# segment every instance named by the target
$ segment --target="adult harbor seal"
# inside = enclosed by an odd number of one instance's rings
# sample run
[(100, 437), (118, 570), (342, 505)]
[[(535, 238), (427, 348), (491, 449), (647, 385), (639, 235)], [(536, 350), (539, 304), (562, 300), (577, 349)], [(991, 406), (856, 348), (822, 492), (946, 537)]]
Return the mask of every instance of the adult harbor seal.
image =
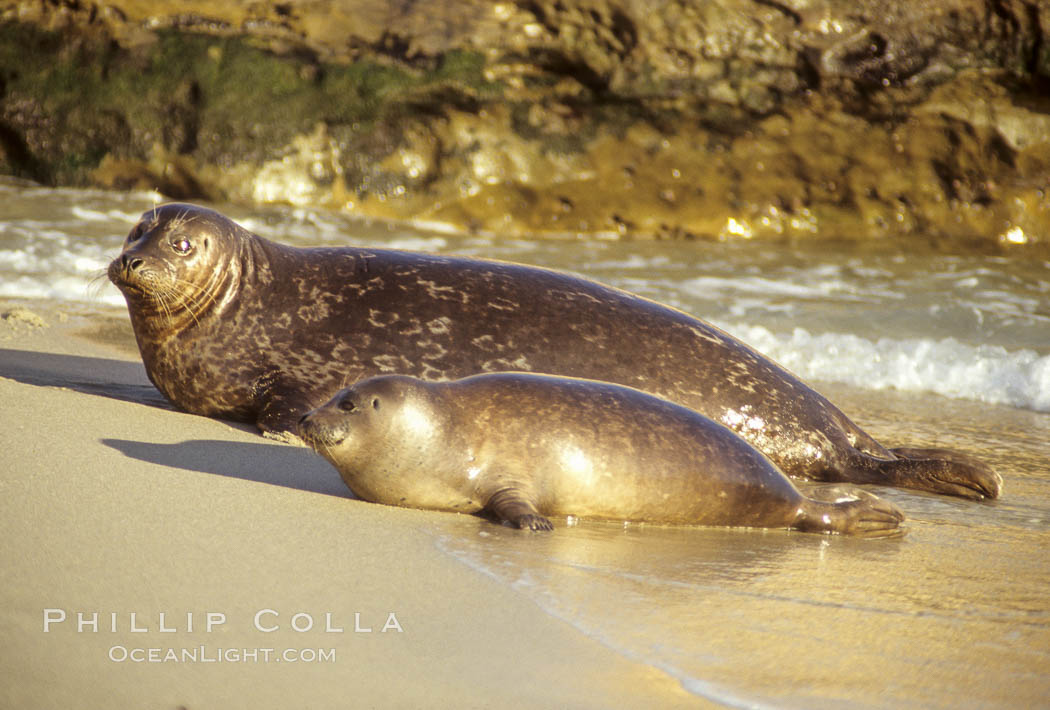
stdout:
[(323, 406), (303, 416), (298, 426), (301, 436), (339, 470), (345, 482), (360, 499), (391, 505), (471, 513), (484, 510), (521, 529), (548, 530), (553, 527), (546, 516), (578, 516), (587, 518), (685, 524), (777, 528), (881, 536), (896, 530), (904, 516), (892, 505), (862, 491), (830, 503), (807, 498), (764, 456), (727, 428), (691, 410), (629, 387), (600, 382), (526, 373), (494, 373), (437, 384), (402, 375), (376, 376), (345, 389)]
[(899, 455), (879, 444), (823, 397), (781, 367), (719, 329), (682, 312), (626, 292), (567, 274), (511, 263), (360, 248), (294, 248), (259, 238), (215, 211), (187, 204), (168, 204), (144, 213), (107, 275), (126, 297), (132, 324), (149, 378), (173, 405), (193, 413), (255, 422), (264, 433), (292, 432), (300, 415), (326, 401), (345, 385), (376, 374), (402, 373), (434, 380), (450, 380), (482, 372), (524, 370), (615, 382), (644, 390), (695, 410), (733, 429), (789, 475), (813, 480), (865, 482), (907, 487), (977, 499), (998, 496), (1002, 479), (985, 464), (937, 450), (909, 449)]

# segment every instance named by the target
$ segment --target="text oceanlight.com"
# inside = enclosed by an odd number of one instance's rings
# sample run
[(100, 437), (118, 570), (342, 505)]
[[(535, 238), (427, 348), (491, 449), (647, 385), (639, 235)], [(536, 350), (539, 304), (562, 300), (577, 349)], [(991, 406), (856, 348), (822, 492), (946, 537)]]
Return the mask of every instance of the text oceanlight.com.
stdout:
[(118, 663), (270, 663), (274, 662), (297, 663), (335, 663), (337, 651), (333, 648), (322, 649), (303, 648), (299, 649), (287, 648), (278, 650), (273, 648), (209, 648), (205, 646), (174, 648), (131, 648), (118, 645), (110, 647), (108, 654), (109, 660)]

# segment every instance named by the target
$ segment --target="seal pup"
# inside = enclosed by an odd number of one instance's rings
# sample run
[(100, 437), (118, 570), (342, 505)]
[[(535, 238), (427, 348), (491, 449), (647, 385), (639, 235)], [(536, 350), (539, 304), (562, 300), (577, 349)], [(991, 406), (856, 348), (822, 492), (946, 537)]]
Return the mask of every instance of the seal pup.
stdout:
[(713, 326), (670, 307), (569, 274), (503, 262), (358, 248), (295, 248), (261, 239), (214, 210), (175, 202), (145, 212), (107, 272), (124, 295), (148, 377), (171, 403), (187, 412), (254, 422), (268, 436), (293, 432), (299, 416), (326, 401), (347, 384), (378, 374), (403, 373), (441, 382), (483, 372), (522, 370), (610, 381), (644, 390), (695, 410), (733, 429), (790, 476), (829, 482), (845, 481), (900, 486), (977, 499), (998, 496), (1002, 479), (983, 463), (935, 450), (909, 449), (900, 455), (876, 442), (826, 399), (777, 364)]
[(360, 499), (390, 505), (470, 513), (485, 511), (520, 529), (552, 530), (548, 516), (577, 516), (585, 518), (663, 523), (795, 529), (810, 532), (881, 535), (895, 532), (904, 516), (891, 504), (858, 490), (830, 503), (807, 498), (764, 456), (729, 429), (693, 411), (636, 389), (609, 383), (528, 373), (493, 373), (437, 384), (402, 375), (376, 376), (341, 391), (325, 405), (304, 415), (299, 424), (300, 436), (337, 468), (346, 483)]

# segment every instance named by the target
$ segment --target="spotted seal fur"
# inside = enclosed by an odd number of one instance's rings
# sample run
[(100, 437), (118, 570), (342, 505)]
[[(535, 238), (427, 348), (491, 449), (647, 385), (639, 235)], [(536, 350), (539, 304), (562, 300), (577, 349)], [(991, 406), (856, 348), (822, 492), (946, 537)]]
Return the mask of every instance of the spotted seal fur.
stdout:
[(933, 449), (888, 449), (875, 441), (830, 402), (779, 365), (714, 326), (668, 306), (573, 275), (518, 264), (366, 248), (293, 248), (258, 237), (214, 210), (176, 202), (146, 211), (109, 267), (109, 276), (126, 298), (135, 335), (149, 378), (172, 404), (189, 412), (255, 422), (265, 434), (293, 432), (300, 415), (326, 401), (345, 385), (377, 374), (398, 373), (445, 381), (483, 372), (523, 370), (614, 382), (647, 391), (697, 411), (734, 430), (790, 476), (823, 481), (847, 481), (901, 486), (976, 499), (997, 497), (1002, 481), (987, 465), (959, 454)]

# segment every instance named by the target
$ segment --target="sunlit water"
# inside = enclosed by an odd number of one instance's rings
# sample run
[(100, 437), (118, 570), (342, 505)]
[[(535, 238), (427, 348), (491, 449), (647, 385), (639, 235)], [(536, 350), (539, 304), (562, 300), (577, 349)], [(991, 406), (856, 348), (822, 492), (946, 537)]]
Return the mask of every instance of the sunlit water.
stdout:
[[(298, 208), (254, 210), (231, 208), (224, 210), (250, 230), (269, 238), (296, 245), (364, 245), (499, 258), (573, 271), (670, 304), (721, 326), (808, 380), (840, 382), (870, 389), (894, 387), (1050, 412), (1050, 263), (1032, 259), (904, 254), (895, 251), (821, 245), (792, 249), (752, 243), (725, 244), (661, 242), (495, 240), (468, 236), (417, 232), (383, 225), (368, 225), (338, 213)], [(91, 287), (89, 281), (100, 274), (141, 212), (154, 204), (154, 195), (29, 188), (0, 183), (0, 296), (42, 297), (123, 305), (121, 294), (103, 279)]]
[[(1045, 707), (1050, 691), (1050, 263), (1018, 257), (951, 256), (846, 246), (780, 247), (767, 244), (501, 240), (365, 224), (341, 214), (306, 208), (221, 209), (261, 236), (296, 245), (367, 245), (506, 259), (573, 271), (668, 303), (722, 326), (808, 380), (885, 444), (958, 448), (993, 463), (1006, 480), (1002, 499), (983, 504), (875, 487), (907, 513), (909, 534), (900, 539), (866, 540), (787, 533), (560, 522), (552, 535), (528, 535), (468, 516), (434, 515), (435, 554), (445, 554), (514, 588), (551, 614), (618, 652), (671, 674), (691, 693), (731, 707)], [(44, 189), (0, 182), (0, 297), (47, 298), (108, 307), (124, 304), (118, 292), (99, 276), (142, 211), (154, 205), (153, 195)]]

